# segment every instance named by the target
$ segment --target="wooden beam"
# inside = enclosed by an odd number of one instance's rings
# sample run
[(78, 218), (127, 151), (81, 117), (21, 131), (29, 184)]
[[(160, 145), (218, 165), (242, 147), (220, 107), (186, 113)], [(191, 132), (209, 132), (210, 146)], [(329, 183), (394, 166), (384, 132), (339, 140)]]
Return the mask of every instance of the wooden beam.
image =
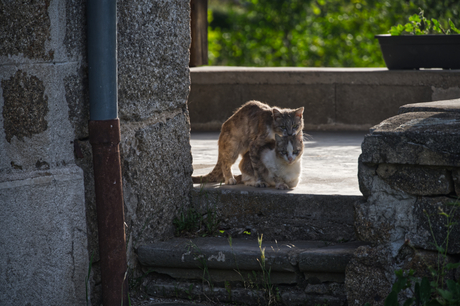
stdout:
[(190, 57), (190, 61), (189, 66), (192, 67), (200, 66), (208, 64), (208, 51), (207, 28), (207, 0), (191, 0), (191, 36)]

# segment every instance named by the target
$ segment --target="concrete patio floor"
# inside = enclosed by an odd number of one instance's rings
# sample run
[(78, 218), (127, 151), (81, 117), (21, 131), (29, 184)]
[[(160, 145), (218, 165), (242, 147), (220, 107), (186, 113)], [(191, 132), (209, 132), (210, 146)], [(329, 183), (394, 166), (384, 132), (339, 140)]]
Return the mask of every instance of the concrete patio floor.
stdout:
[[(358, 164), (358, 158), (361, 152), (361, 144), (364, 138), (365, 132), (329, 132), (309, 131), (309, 140), (304, 142), (305, 147), (302, 159), (302, 172), (301, 181), (295, 189), (287, 191), (282, 191), (271, 188), (260, 188), (248, 187), (243, 185), (229, 186), (217, 184), (207, 184), (205, 188), (214, 188), (264, 191), (270, 193), (274, 192), (310, 194), (349, 195), (361, 195), (359, 189), (357, 176)], [(219, 133), (205, 133), (191, 132), (191, 142), (193, 161), (194, 175), (204, 175), (210, 172), (217, 162), (218, 149), (217, 142)], [(240, 158), (232, 167), (234, 174), (240, 174), (238, 167)], [(200, 186), (197, 183), (195, 187)]]

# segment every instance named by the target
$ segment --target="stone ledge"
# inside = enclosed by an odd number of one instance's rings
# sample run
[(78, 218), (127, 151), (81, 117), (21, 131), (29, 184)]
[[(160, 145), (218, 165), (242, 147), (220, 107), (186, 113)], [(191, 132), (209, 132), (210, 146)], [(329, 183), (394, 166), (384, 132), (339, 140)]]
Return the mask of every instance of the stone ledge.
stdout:
[(138, 248), (139, 259), (144, 268), (156, 273), (147, 276), (144, 282), (148, 294), (155, 296), (170, 296), (199, 298), (204, 295), (209, 299), (248, 305), (269, 305), (265, 299), (269, 297), (267, 290), (269, 285), (276, 292), (278, 304), (285, 305), (316, 305), (328, 300), (328, 305), (346, 305), (346, 298), (344, 282), (346, 266), (353, 256), (354, 251), (365, 244), (360, 242), (342, 243), (332, 245), (317, 241), (273, 242), (262, 241), (262, 248), (265, 253), (265, 271), (261, 267), (261, 250), (256, 240), (232, 239), (231, 243), (225, 238), (214, 238), (189, 239), (179, 238), (144, 246)]
[(385, 120), (371, 129), (371, 134), (366, 136), (362, 145), (362, 149), (361, 162), (371, 164), (381, 164), (379, 163), (436, 166), (460, 167), (460, 113), (446, 112), (410, 112), (398, 115)]
[(338, 244), (321, 248), (306, 250), (300, 254), (299, 265), (300, 272), (318, 272), (341, 273), (345, 272), (345, 268), (352, 257), (357, 248), (364, 244), (361, 242), (354, 242), (352, 243), (348, 243)]
[[(257, 241), (244, 239), (232, 239), (231, 243), (225, 238), (197, 238), (193, 239), (177, 238), (166, 241), (138, 247), (138, 257), (141, 264), (148, 267), (190, 269), (205, 269), (261, 271), (261, 251)], [(361, 242), (342, 243), (331, 245), (321, 241), (312, 241), (272, 242), (262, 241), (262, 247), (265, 251), (266, 268), (278, 272), (288, 272), (295, 273), (298, 269), (302, 272), (317, 272), (344, 273), (347, 264), (356, 248), (365, 244)]]
[[(434, 81), (441, 76), (460, 76), (460, 70), (425, 70), (421, 71), (409, 70), (389, 70), (386, 68), (342, 68), (316, 67), (241, 67), (219, 66), (206, 66), (190, 68), (191, 78), (192, 84), (320, 84), (334, 84), (339, 83), (356, 85), (361, 84), (373, 85), (377, 84), (382, 85), (416, 85), (433, 84)], [(459, 83), (452, 83), (451, 86), (457, 86)]]
[(451, 100), (446, 100), (431, 102), (418, 103), (408, 104), (404, 105), (399, 108), (398, 114), (401, 114), (411, 112), (451, 112), (460, 113), (460, 99), (453, 99)]
[(249, 231), (254, 239), (259, 234), (263, 234), (265, 239), (282, 241), (305, 240), (320, 240), (334, 242), (357, 240), (353, 226), (354, 216), (354, 204), (364, 198), (360, 196), (322, 195), (292, 193), (269, 188), (263, 189), (257, 188), (245, 189), (235, 186), (225, 186), (219, 187), (209, 184), (202, 188), (194, 188), (192, 192), (192, 203), (196, 210), (204, 215), (210, 210), (215, 212), (217, 217), (220, 221), (220, 228), (225, 230), (234, 237), (243, 237), (243, 231)]
[[(228, 283), (227, 288), (212, 286), (195, 282), (171, 282), (163, 281), (148, 283), (146, 287), (146, 293), (153, 296), (162, 297), (172, 297), (193, 300), (193, 305), (204, 306), (203, 304), (195, 304), (205, 300), (207, 305), (211, 303), (218, 305), (224, 305), (221, 303), (228, 303), (228, 305), (269, 305), (273, 303), (274, 296), (269, 302), (265, 286), (251, 287), (235, 287)], [(346, 296), (342, 284), (319, 284), (317, 285), (310, 285), (306, 289), (289, 286), (276, 286), (276, 305), (300, 306), (307, 305), (319, 305), (340, 306), (347, 305)], [(184, 306), (190, 304), (158, 304), (160, 306)], [(146, 304), (150, 306), (158, 305), (156, 304)]]

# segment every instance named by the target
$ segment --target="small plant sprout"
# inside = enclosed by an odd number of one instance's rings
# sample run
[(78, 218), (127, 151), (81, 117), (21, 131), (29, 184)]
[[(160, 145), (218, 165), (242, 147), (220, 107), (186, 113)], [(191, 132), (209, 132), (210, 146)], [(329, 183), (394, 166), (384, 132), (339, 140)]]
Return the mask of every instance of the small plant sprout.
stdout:
[(420, 8), (419, 14), (415, 14), (409, 17), (409, 22), (404, 25), (399, 24), (395, 26), (391, 27), (390, 31), (389, 31), (392, 36), (398, 36), (404, 34), (418, 35), (437, 34), (460, 34), (460, 31), (455, 25), (451, 19), (448, 20), (449, 29), (444, 29), (438, 20), (433, 18), (431, 20), (427, 19), (424, 15), (424, 11)]
[(226, 291), (227, 291), (229, 300), (231, 300), (232, 296), (231, 285), (229, 281), (225, 281), (224, 284)]
[[(213, 236), (225, 233), (225, 231), (219, 229), (220, 221), (218, 217), (217, 207), (217, 203), (213, 204), (207, 204), (206, 211), (204, 214), (198, 212), (196, 208), (192, 206), (184, 206), (180, 208), (178, 216), (173, 219), (173, 223), (175, 227), (175, 235), (178, 236), (184, 235), (188, 237), (199, 235), (203, 237), (209, 236)], [(203, 196), (209, 201), (209, 194), (202, 188), (199, 193), (199, 197)]]
[(178, 217), (174, 218), (173, 223), (176, 229), (176, 235), (179, 235), (183, 233), (189, 233), (197, 230), (199, 226), (201, 217), (201, 215), (192, 207), (186, 210), (183, 207), (181, 210)]
[(88, 272), (86, 277), (85, 278), (85, 284), (86, 296), (86, 300), (87, 306), (89, 303), (89, 293), (88, 286), (90, 279), (92, 266), (94, 255), (94, 250), (92, 253), (88, 267)]
[(262, 247), (263, 238), (263, 234), (261, 234), (258, 238), (258, 242), (260, 253), (260, 259), (261, 260), (257, 259), (261, 268), (262, 272), (262, 280), (265, 287), (266, 293), (267, 295), (268, 305), (272, 305), (276, 303), (279, 299), (279, 292), (278, 288), (274, 288), (273, 284), (271, 282), (271, 267), (267, 269), (267, 262), (265, 252), (266, 247)]
[(265, 270), (265, 246), (263, 249), (262, 246), (263, 234), (260, 234), (262, 235), (258, 237), (258, 243), (261, 254), (261, 258), (260, 256), (261, 261), (260, 261), (262, 269)]

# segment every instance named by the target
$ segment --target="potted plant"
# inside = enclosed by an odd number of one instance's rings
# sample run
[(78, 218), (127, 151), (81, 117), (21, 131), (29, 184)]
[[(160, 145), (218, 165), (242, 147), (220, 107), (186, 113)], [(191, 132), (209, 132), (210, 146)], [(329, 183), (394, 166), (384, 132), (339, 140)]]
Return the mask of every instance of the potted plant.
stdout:
[[(409, 17), (409, 23), (403, 25), (399, 24), (396, 26), (391, 27), (390, 34), (375, 35), (379, 42), (385, 62), (389, 70), (398, 69), (442, 68), (445, 69), (460, 69), (460, 34), (460, 30), (456, 28), (455, 24), (449, 19), (448, 23), (450, 28), (445, 30), (436, 19), (429, 20), (423, 16), (424, 11), (420, 9), (420, 13)], [(432, 34), (433, 32), (438, 34)]]

